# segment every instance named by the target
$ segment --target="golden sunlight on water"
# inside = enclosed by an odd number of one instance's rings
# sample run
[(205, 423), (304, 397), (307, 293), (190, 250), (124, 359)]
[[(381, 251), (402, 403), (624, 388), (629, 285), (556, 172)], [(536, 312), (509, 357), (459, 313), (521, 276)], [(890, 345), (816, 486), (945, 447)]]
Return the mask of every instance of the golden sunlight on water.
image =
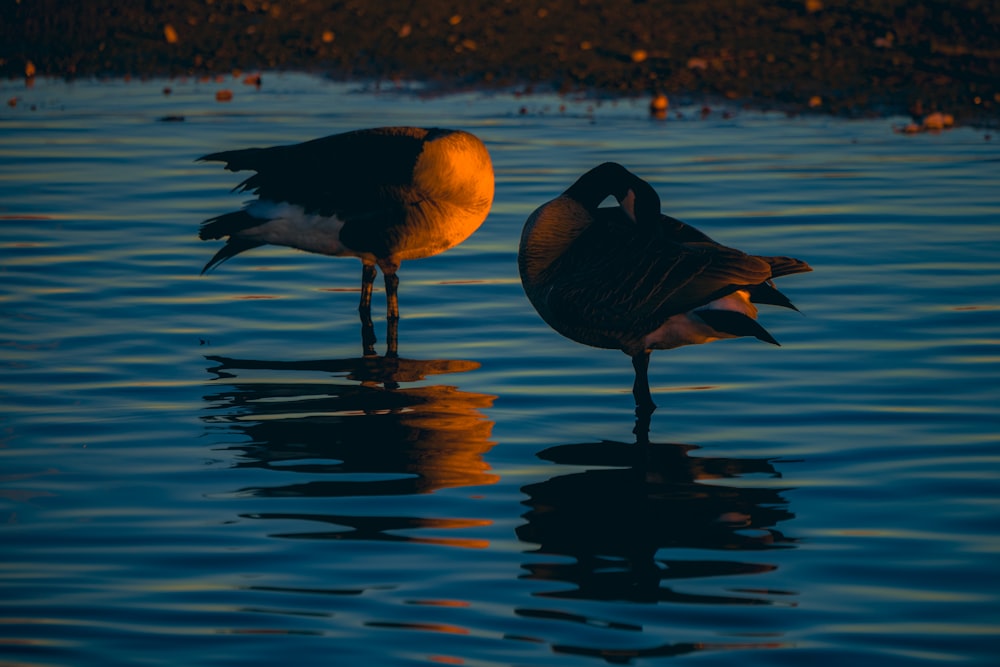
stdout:
[[(666, 120), (650, 120), (645, 101), (473, 93), (438, 98), (404, 84), (376, 89), (275, 72), (220, 106), (214, 82), (164, 81), (37, 81), (31, 90), (0, 82), (20, 103), (0, 113), (0, 582), (0, 647), (12, 664), (279, 664), (290, 656), (355, 664), (593, 665), (673, 659), (714, 665), (993, 664), (1000, 626), (996, 577), (997, 435), (1000, 250), (1000, 145), (975, 127), (909, 135), (892, 131), (899, 119), (845, 120), (702, 108), (673, 97)], [(760, 311), (781, 348), (741, 340), (653, 354), (649, 377), (659, 408), (647, 423), (635, 421), (627, 356), (569, 343), (538, 319), (517, 276), (516, 249), (525, 217), (596, 163), (617, 159), (655, 186), (665, 211), (742, 250), (802, 257), (816, 269), (781, 287), (803, 312)], [(496, 170), (496, 200), (484, 226), (456, 249), (402, 267), (399, 359), (358, 357), (358, 262), (277, 249), (243, 254), (208, 277), (198, 275), (213, 250), (196, 238), (201, 219), (242, 206), (231, 174), (193, 162), (208, 152), (297, 142), (363, 126), (408, 124), (464, 128), (485, 140)], [(384, 332), (384, 290), (373, 297), (376, 329)]]
[[(283, 471), (314, 471), (313, 461), (330, 460), (329, 472), (347, 474), (345, 484), (335, 475), (323, 481), (272, 489), (254, 489), (259, 495), (297, 493), (323, 495), (345, 493), (377, 493), (380, 486), (402, 487), (411, 493), (425, 493), (445, 488), (491, 484), (499, 480), (483, 458), (494, 444), (490, 439), (492, 424), (481, 411), (491, 407), (494, 397), (441, 385), (400, 387), (429, 375), (467, 371), (478, 365), (471, 362), (438, 360), (372, 359), (269, 364), (265, 362), (213, 358), (219, 365), (210, 370), (233, 387), (205, 397), (213, 406), (209, 422), (246, 437), (249, 443), (268, 443), (267, 448), (251, 445), (246, 449), (247, 465), (280, 466)], [(359, 384), (280, 383), (242, 380), (234, 374), (237, 369), (292, 369), (299, 371), (314, 370), (344, 372), (344, 377)], [(384, 477), (369, 484), (354, 482), (354, 476), (371, 474)], [(311, 462), (298, 467), (295, 462), (300, 458)]]

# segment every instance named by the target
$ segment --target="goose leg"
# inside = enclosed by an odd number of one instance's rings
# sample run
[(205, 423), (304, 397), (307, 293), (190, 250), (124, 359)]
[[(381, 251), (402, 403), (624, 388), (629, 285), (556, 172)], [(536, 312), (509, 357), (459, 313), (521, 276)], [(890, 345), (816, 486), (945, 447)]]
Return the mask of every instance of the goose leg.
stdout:
[(650, 356), (650, 351), (645, 350), (632, 356), (632, 363), (635, 373), (635, 379), (633, 387), (633, 394), (636, 404), (637, 416), (641, 411), (651, 413), (655, 410), (656, 406), (651, 397), (648, 381), (648, 368)]
[(397, 292), (399, 279), (396, 273), (396, 268), (383, 266), (383, 271), (385, 283), (387, 307), (387, 340), (386, 357), (394, 358), (398, 356), (398, 327), (399, 317)]
[(636, 437), (636, 444), (641, 445), (650, 445), (649, 434), (652, 414), (656, 406), (650, 407), (641, 407), (637, 405), (635, 412), (636, 416), (633, 432)]
[(371, 301), (374, 280), (376, 275), (376, 266), (373, 264), (363, 263), (361, 298), (358, 308), (361, 320), (363, 352), (364, 356), (376, 356), (374, 347), (376, 340), (371, 312)]

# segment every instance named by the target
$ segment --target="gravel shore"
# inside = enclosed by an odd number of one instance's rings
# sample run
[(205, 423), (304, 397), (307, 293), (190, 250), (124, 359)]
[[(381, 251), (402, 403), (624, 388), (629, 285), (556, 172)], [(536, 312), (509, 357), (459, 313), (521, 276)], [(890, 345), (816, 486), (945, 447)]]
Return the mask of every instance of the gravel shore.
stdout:
[(757, 107), (815, 111), (850, 116), (879, 116), (902, 113), (920, 118), (939, 110), (961, 122), (996, 126), (1000, 120), (1000, 12), (996, 1), (802, 0), (771, 2), (728, 0), (494, 0), (487, 2), (440, 0), (286, 0), (140, 0), (77, 2), (50, 0), (7, 0), (0, 23), (0, 74), (7, 76), (170, 76), (254, 70), (299, 70), (324, 73), (337, 78), (425, 81), (443, 90), (514, 87), (539, 90), (584, 91), (613, 96), (665, 94), (673, 98), (705, 99), (724, 98)]

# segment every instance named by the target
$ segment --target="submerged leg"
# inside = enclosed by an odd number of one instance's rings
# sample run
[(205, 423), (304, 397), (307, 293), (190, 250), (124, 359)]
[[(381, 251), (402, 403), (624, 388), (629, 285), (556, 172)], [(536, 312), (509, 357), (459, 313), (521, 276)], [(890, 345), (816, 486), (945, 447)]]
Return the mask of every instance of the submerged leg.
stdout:
[(382, 266), (385, 283), (387, 307), (387, 318), (386, 357), (398, 357), (398, 327), (399, 317), (397, 292), (399, 279), (396, 273), (396, 267), (390, 267)]
[(364, 356), (376, 356), (374, 347), (376, 340), (371, 312), (371, 301), (374, 280), (376, 275), (376, 266), (373, 264), (363, 263), (361, 298), (358, 308), (361, 320), (363, 352)]
[(648, 368), (650, 356), (650, 351), (646, 350), (632, 356), (632, 363), (635, 373), (635, 378), (633, 388), (633, 395), (636, 403), (637, 415), (639, 410), (647, 411), (650, 413), (655, 410), (656, 406), (651, 397), (648, 381)]

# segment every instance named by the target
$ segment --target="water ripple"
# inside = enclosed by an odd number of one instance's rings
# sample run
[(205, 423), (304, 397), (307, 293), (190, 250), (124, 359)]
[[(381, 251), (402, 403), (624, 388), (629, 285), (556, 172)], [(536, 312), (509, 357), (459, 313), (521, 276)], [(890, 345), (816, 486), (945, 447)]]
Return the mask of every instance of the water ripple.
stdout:
[[(650, 120), (643, 101), (472, 93), (443, 99), (274, 72), (262, 87), (224, 106), (214, 101), (215, 81), (158, 81), (0, 82), (20, 102), (0, 115), (0, 529), (1, 643), (6, 660), (21, 664), (262, 664), (335, 655), (346, 664), (566, 665), (696, 660), (701, 664), (992, 664), (999, 623), (995, 581), (1000, 334), (997, 143), (971, 127), (909, 137), (892, 132), (893, 119), (846, 121), (729, 109), (726, 117), (681, 105), (667, 122)], [(538, 319), (518, 284), (515, 256), (523, 219), (589, 167), (608, 159), (621, 161), (655, 185), (666, 211), (745, 251), (803, 257), (817, 270), (781, 284), (802, 312), (762, 312), (781, 349), (742, 340), (654, 353), (650, 373), (659, 408), (648, 425), (634, 422), (628, 358), (564, 341)], [(360, 358), (357, 314), (359, 263), (262, 248), (201, 277), (213, 247), (196, 239), (198, 222), (242, 203), (231, 173), (193, 161), (209, 151), (297, 141), (380, 123), (455, 126), (479, 133), (494, 156), (497, 199), (487, 223), (460, 248), (402, 266), (400, 360)]]

